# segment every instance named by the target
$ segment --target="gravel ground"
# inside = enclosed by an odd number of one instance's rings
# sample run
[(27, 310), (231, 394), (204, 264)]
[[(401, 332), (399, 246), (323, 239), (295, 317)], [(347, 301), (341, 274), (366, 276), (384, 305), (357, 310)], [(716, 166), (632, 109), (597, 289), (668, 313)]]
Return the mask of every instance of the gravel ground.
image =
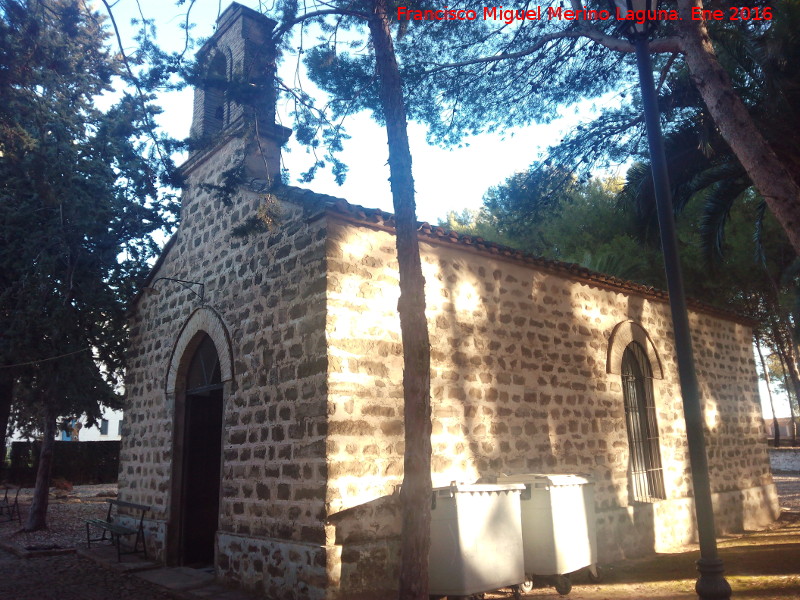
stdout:
[(796, 511), (800, 511), (800, 475), (774, 474), (773, 478), (779, 493), (782, 508), (787, 510)]
[(30, 559), (20, 559), (0, 549), (0, 600), (165, 600), (174, 598), (160, 588), (131, 575), (123, 575), (98, 566), (93, 562), (71, 554)]
[[(72, 548), (86, 541), (85, 519), (96, 517), (103, 517), (107, 508), (106, 499), (117, 495), (117, 484), (101, 484), (97, 485), (76, 486), (71, 492), (56, 490), (51, 491), (47, 518), (49, 530), (29, 533), (21, 532), (17, 522), (0, 523), (0, 541), (23, 549), (62, 548)], [(31, 503), (33, 490), (29, 488), (22, 488), (19, 497), (23, 526)]]
[[(74, 554), (40, 557), (23, 560), (4, 550), (0, 550), (0, 600), (164, 600), (175, 597), (155, 586), (134, 576), (110, 571)], [(22, 548), (49, 546), (67, 548), (85, 544), (84, 518), (104, 515), (106, 498), (116, 495), (116, 486), (80, 486), (68, 493), (58, 492), (52, 497), (48, 514), (49, 532), (21, 533), (16, 522), (0, 524), (0, 542)], [(574, 600), (625, 598), (643, 600), (647, 598), (679, 599), (695, 597), (685, 592), (693, 586), (691, 580), (681, 581), (679, 575), (662, 572), (659, 578), (670, 583), (666, 590), (662, 581), (659, 587), (640, 577), (646, 569), (644, 564), (637, 566), (633, 560), (629, 566), (609, 568), (620, 570), (618, 574), (607, 577), (607, 581), (595, 586), (588, 586), (576, 575), (576, 586), (570, 596)], [(787, 599), (800, 597), (800, 580), (797, 569), (781, 566), (771, 579), (735, 582), (738, 594), (766, 599)], [(775, 475), (775, 480), (784, 510), (800, 511), (800, 475)], [(788, 527), (784, 524), (776, 524), (777, 531), (765, 535), (785, 535), (788, 544), (796, 544), (799, 538), (797, 525)], [(23, 490), (20, 495), (23, 521), (30, 503), (32, 490)], [(539, 588), (528, 597), (560, 597), (550, 588)], [(633, 570), (632, 581), (625, 582), (624, 569)], [(489, 598), (508, 598), (511, 594), (488, 594)], [(745, 558), (755, 556), (756, 548), (747, 551)]]
[[(46, 531), (27, 533), (20, 532), (17, 523), (0, 523), (0, 542), (10, 543), (20, 548), (46, 547), (68, 548), (87, 543), (84, 521), (89, 518), (104, 516), (107, 506), (105, 502), (107, 498), (116, 496), (118, 487), (114, 484), (76, 486), (72, 492), (51, 492), (50, 506), (48, 512), (48, 522), (50, 529)], [(800, 475), (774, 475), (783, 510), (800, 511)], [(32, 489), (23, 489), (20, 493), (20, 501), (22, 508), (23, 523), (31, 501)]]
[[(160, 588), (131, 575), (125, 575), (97, 566), (94, 562), (69, 554), (22, 559), (4, 550), (0, 550), (0, 600), (163, 600), (175, 598)], [(0, 523), (0, 542), (24, 549), (49, 547), (72, 548), (86, 543), (85, 519), (104, 516), (107, 506), (104, 500), (117, 495), (117, 485), (76, 486), (71, 492), (52, 491), (48, 513), (49, 531), (26, 533), (20, 532), (18, 522)], [(32, 489), (23, 489), (20, 493), (23, 523), (32, 499)]]

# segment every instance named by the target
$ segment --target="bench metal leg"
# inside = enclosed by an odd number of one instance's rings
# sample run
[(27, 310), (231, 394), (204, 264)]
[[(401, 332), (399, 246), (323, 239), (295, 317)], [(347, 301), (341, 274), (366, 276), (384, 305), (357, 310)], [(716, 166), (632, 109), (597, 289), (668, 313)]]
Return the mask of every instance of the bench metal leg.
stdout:
[(91, 542), (103, 542), (107, 539), (105, 534), (109, 533), (111, 542), (114, 543), (114, 537), (113, 533), (109, 532), (105, 529), (101, 528), (102, 534), (100, 538), (91, 538), (90, 532), (93, 525), (87, 522), (86, 524), (87, 536), (87, 547), (91, 549)]
[[(109, 517), (105, 522), (98, 519), (91, 519), (86, 521), (87, 535), (87, 545), (90, 549), (92, 541), (105, 541), (107, 532), (112, 545), (116, 546), (118, 562), (121, 562), (121, 556), (129, 554), (143, 554), (144, 558), (148, 560), (148, 555), (145, 540), (143, 522), (143, 515), (139, 521), (138, 527), (135, 529), (112, 522)], [(133, 549), (122, 551), (122, 536), (131, 536), (135, 534)], [(91, 527), (96, 527), (102, 530), (102, 534), (100, 538), (91, 538)]]
[(141, 553), (142, 552), (145, 559), (148, 559), (146, 545), (144, 539), (144, 531), (141, 524), (137, 531), (133, 552), (135, 553), (139, 553), (139, 544), (141, 541), (142, 547)]
[(9, 504), (0, 504), (0, 515), (3, 521), (12, 521), (16, 517), (21, 525), (21, 517), (18, 504), (16, 503)]

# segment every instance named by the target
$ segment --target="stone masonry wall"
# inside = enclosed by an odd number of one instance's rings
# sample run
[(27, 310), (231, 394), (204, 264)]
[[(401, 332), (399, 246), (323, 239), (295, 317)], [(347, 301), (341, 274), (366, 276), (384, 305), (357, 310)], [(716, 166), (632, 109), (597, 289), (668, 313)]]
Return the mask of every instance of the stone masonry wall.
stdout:
[[(257, 212), (266, 197), (247, 189), (229, 206), (195, 185), (185, 194), (181, 226), (152, 277), (171, 277), (205, 283), (205, 306), (198, 310), (198, 298), (175, 282), (159, 281), (157, 295), (144, 293), (134, 308), (120, 479), (120, 498), (153, 506), (147, 541), (155, 556), (168, 559), (167, 544), (176, 527), (171, 508), (175, 404), (180, 402), (180, 380), (195, 331), (208, 331), (218, 345), (225, 384), (222, 480), (216, 565), (218, 575), (275, 598), (384, 598), (396, 580), (399, 512), (394, 491), (403, 478), (402, 352), (396, 307), (399, 290), (394, 238), (390, 233), (316, 214), (297, 203), (285, 202), (278, 229), (246, 239), (232, 236), (232, 228)], [(595, 287), (484, 253), (424, 241), (421, 245), (432, 350), (434, 486), (524, 472), (578, 472), (594, 476), (600, 560), (662, 548), (688, 540), (693, 531), (687, 452), (668, 309), (663, 303)], [(718, 526), (723, 531), (761, 524), (774, 517), (775, 499), (763, 437), (748, 327), (705, 314), (691, 314), (707, 430)], [(667, 501), (641, 505), (630, 501), (627, 439), (620, 378), (609, 365), (609, 342), (619, 323), (639, 323), (649, 336)], [(221, 183), (222, 173), (239, 159), (244, 142), (234, 137), (208, 161), (195, 163), (191, 181)]]
[[(433, 486), (523, 472), (567, 472), (591, 474), (594, 479), (601, 561), (689, 541), (693, 531), (690, 475), (669, 308), (665, 303), (603, 289), (466, 249), (423, 241), (421, 247), (432, 354)], [(375, 502), (384, 502), (402, 480), (403, 429), (402, 394), (402, 352), (396, 307), (399, 290), (394, 236), (365, 226), (329, 222), (327, 331), (329, 360), (328, 490), (326, 500), (329, 513), (328, 543), (342, 552), (341, 580), (334, 583), (343, 594), (378, 586), (381, 580), (357, 565), (384, 561), (384, 569), (396, 569), (385, 541), (395, 540), (400, 530), (394, 517), (368, 517)], [(720, 532), (776, 518), (776, 507), (760, 412), (749, 328), (714, 316), (692, 312), (690, 319), (706, 424), (712, 488), (721, 511), (716, 516)], [(620, 375), (607, 373), (609, 338), (616, 325), (628, 321), (640, 324), (651, 338), (664, 377), (653, 382), (667, 500), (653, 504), (632, 503), (629, 485), (628, 445)], [(361, 521), (342, 526), (336, 516), (361, 513)]]
[[(229, 206), (193, 184), (184, 195), (181, 226), (152, 278), (171, 277), (204, 283), (207, 314), (217, 314), (230, 342), (231, 378), (225, 385), (222, 476), (217, 562), (218, 573), (251, 587), (302, 590), (325, 583), (325, 557), (319, 550), (325, 539), (323, 525), (326, 480), (325, 437), (327, 433), (325, 321), (325, 220), (308, 223), (301, 207), (284, 203), (278, 229), (246, 239), (232, 235), (232, 228), (256, 213), (266, 196), (246, 190)], [(131, 320), (131, 348), (126, 386), (127, 401), (120, 474), (120, 498), (153, 506), (148, 544), (156, 557), (169, 560), (165, 550), (170, 528), (176, 527), (176, 516), (170, 513), (171, 473), (177, 467), (173, 460), (174, 409), (178, 398), (167, 389), (168, 370), (190, 358), (170, 355), (200, 300), (176, 282), (157, 282), (158, 295), (145, 293), (135, 306)], [(218, 183), (222, 174), (238, 156), (242, 141), (235, 139), (217, 153), (215, 160), (198, 165), (190, 181)], [(243, 563), (235, 548), (256, 548)]]
[[(204, 69), (208, 69), (214, 58), (220, 53), (224, 58), (225, 73), (215, 74), (237, 79), (247, 79), (257, 84), (263, 81), (271, 81), (265, 74), (271, 70), (270, 57), (274, 55), (274, 49), (269, 41), (270, 34), (275, 22), (252, 10), (242, 6), (231, 6), (223, 13), (213, 37), (203, 47), (197, 57)], [(213, 108), (208, 106), (205, 87), (201, 85), (195, 89), (191, 135), (196, 139), (219, 131), (206, 131), (210, 120), (214, 119)], [(228, 98), (223, 104), (217, 129), (223, 126), (227, 127), (246, 117), (247, 110), (240, 104)], [(257, 111), (266, 117), (274, 116), (274, 103), (269, 94), (264, 94), (265, 105), (257, 107)]]

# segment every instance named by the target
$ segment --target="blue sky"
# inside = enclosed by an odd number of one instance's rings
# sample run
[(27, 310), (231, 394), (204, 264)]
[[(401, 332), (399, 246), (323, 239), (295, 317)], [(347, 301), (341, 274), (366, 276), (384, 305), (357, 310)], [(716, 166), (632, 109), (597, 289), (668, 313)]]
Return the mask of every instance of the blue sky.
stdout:
[[(560, 139), (566, 130), (588, 118), (592, 111), (592, 103), (586, 102), (576, 107), (565, 107), (551, 124), (536, 125), (496, 134), (478, 136), (465, 140), (461, 147), (448, 149), (430, 146), (425, 140), (425, 127), (412, 123), (409, 128), (419, 220), (435, 222), (450, 210), (477, 209), (487, 189), (530, 165), (541, 151)], [(388, 152), (385, 131), (364, 112), (350, 118), (344, 124), (351, 139), (345, 141), (341, 159), (350, 167), (344, 186), (338, 186), (327, 171), (320, 173), (314, 181), (307, 184), (299, 184), (296, 179), (310, 164), (305, 148), (290, 140), (287, 152), (283, 153), (284, 166), (289, 169), (292, 184), (311, 188), (315, 191), (345, 198), (352, 203), (392, 211), (387, 164)], [(139, 16), (139, 5), (145, 17), (156, 21), (159, 44), (167, 50), (181, 50), (186, 36), (180, 27), (187, 5), (175, 6), (174, 1), (120, 0), (112, 6), (127, 49), (135, 48), (130, 20)], [(192, 91), (187, 89), (182, 92), (161, 96), (160, 103), (165, 112), (157, 121), (176, 138), (188, 137), (191, 115)], [(219, 11), (226, 9), (227, 3), (197, 0), (191, 11), (192, 37), (203, 38), (210, 36)], [(258, 10), (265, 3), (249, 0), (239, 2)], [(293, 76), (294, 63), (283, 65), (289, 79)]]

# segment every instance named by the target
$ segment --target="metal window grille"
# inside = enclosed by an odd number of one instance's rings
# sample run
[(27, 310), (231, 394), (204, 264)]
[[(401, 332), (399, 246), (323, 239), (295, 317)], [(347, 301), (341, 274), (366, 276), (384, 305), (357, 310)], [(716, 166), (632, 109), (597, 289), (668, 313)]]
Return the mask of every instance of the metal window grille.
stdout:
[(658, 428), (655, 404), (653, 396), (652, 373), (649, 361), (643, 347), (636, 342), (632, 342), (625, 350), (622, 361), (622, 378), (627, 430), (629, 443), (633, 498), (639, 502), (651, 502), (666, 498), (664, 487)]

